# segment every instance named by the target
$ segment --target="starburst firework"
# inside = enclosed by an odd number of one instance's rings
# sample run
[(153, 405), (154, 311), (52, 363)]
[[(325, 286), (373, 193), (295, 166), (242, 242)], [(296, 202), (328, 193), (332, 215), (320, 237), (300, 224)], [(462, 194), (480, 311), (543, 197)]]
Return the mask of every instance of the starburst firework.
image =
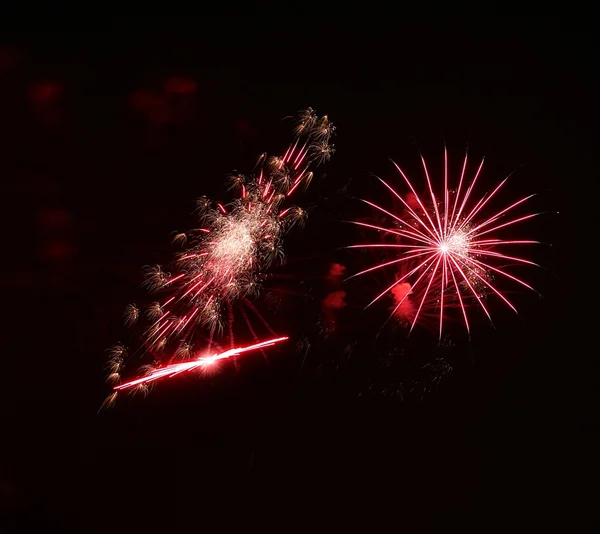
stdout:
[(393, 266), (400, 271), (393, 283), (375, 297), (366, 307), (391, 294), (396, 301), (391, 316), (398, 315), (410, 323), (410, 332), (424, 314), (435, 314), (441, 340), (447, 310), (452, 307), (459, 308), (466, 328), (470, 333), (470, 327), (467, 309), (471, 303), (476, 303), (491, 321), (491, 316), (486, 300), (488, 295), (494, 295), (517, 313), (515, 307), (494, 281), (498, 277), (532, 290), (531, 286), (506, 270), (505, 263), (537, 265), (526, 259), (505, 253), (506, 247), (539, 243), (537, 241), (504, 239), (501, 231), (535, 217), (538, 212), (513, 217), (514, 210), (535, 195), (529, 195), (488, 216), (484, 216), (492, 200), (504, 186), (508, 177), (477, 201), (472, 200), (474, 188), (483, 168), (482, 159), (470, 183), (465, 180), (468, 158), (466, 153), (456, 189), (450, 189), (449, 185), (447, 149), (444, 149), (444, 178), (442, 198), (436, 197), (425, 160), (421, 157), (427, 188), (425, 198), (419, 196), (414, 186), (400, 167), (394, 164), (410, 191), (406, 199), (384, 180), (377, 178), (403, 207), (399, 215), (367, 200), (362, 201), (393, 220), (393, 227), (354, 221), (356, 225), (395, 237), (396, 243), (357, 244), (347, 248), (369, 248), (396, 249), (401, 253), (398, 257), (358, 272), (350, 278)]
[[(257, 317), (271, 335), (276, 335), (249, 299), (257, 295), (265, 272), (275, 263), (283, 260), (282, 238), (288, 229), (304, 221), (307, 213), (299, 207), (288, 205), (287, 200), (292, 194), (310, 183), (314, 173), (309, 168), (327, 161), (334, 151), (330, 141), (335, 129), (327, 117), (320, 117), (310, 108), (300, 113), (294, 132), (294, 139), (281, 157), (260, 156), (252, 175), (232, 174), (229, 187), (239, 194), (230, 204), (214, 203), (204, 196), (196, 201), (202, 227), (187, 233), (178, 233), (173, 238), (174, 245), (187, 246), (185, 251), (178, 254), (169, 272), (158, 265), (146, 268), (144, 285), (151, 291), (165, 295), (147, 307), (145, 314), (150, 323), (144, 330), (141, 347), (137, 352), (152, 359), (152, 364), (143, 367), (144, 377), (123, 383), (121, 375), (128, 356), (125, 346), (117, 345), (110, 350), (107, 368), (115, 391), (126, 389), (145, 393), (148, 384), (162, 377), (204, 367), (209, 362), (269, 346), (286, 338), (260, 342), (249, 318), (249, 313)], [(234, 304), (240, 304), (239, 312), (256, 344), (244, 348), (234, 348)], [(126, 308), (125, 322), (130, 325), (136, 323), (143, 314), (133, 303)], [(227, 324), (230, 350), (225, 350), (216, 339)], [(208, 351), (218, 350), (215, 356), (203, 357), (198, 345), (205, 345)], [(172, 363), (174, 358), (185, 359), (185, 363)], [(109, 405), (114, 402), (114, 394), (105, 402)]]

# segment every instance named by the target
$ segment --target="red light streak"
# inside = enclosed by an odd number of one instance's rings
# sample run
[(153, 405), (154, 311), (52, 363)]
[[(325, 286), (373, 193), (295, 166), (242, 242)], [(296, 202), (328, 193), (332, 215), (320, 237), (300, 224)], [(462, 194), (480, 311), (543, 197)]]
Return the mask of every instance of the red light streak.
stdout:
[(174, 364), (169, 365), (155, 369), (148, 375), (117, 385), (112, 389), (119, 391), (131, 388), (143, 384), (151, 382), (167, 377), (172, 377), (178, 374), (196, 369), (213, 365), (218, 361), (238, 356), (244, 353), (265, 348), (288, 339), (288, 337), (279, 337), (244, 347), (230, 349), (224, 352), (207, 356), (203, 356), (191, 361)]

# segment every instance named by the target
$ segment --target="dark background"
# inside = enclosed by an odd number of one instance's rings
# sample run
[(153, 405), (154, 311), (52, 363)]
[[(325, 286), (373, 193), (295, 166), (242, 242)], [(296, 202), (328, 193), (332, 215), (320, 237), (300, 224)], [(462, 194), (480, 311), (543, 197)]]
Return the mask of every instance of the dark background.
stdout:
[[(51, 24), (3, 21), (0, 37), (0, 169), (4, 255), (1, 285), (3, 310), (2, 458), (0, 476), (1, 532), (83, 532), (366, 531), (591, 532), (587, 506), (597, 495), (591, 482), (592, 378), (593, 331), (586, 326), (590, 303), (573, 237), (584, 209), (571, 203), (594, 194), (592, 155), (595, 62), (591, 30), (556, 19), (489, 19), (346, 23), (334, 18), (289, 20), (263, 9), (255, 19), (114, 19), (73, 32)], [(309, 105), (326, 114), (337, 124), (336, 153), (304, 200), (314, 208), (305, 231), (292, 234), (287, 246), (292, 286), (313, 296), (295, 300), (273, 323), (296, 337), (309, 336), (313, 347), (306, 361), (292, 344), (272, 353), (267, 364), (259, 356), (206, 382), (189, 379), (157, 388), (148, 399), (127, 399), (113, 410), (96, 413), (108, 390), (103, 381), (104, 349), (123, 337), (123, 305), (140, 298), (141, 266), (169, 260), (169, 233), (193, 226), (193, 199), (198, 196), (224, 197), (223, 179), (231, 169), (250, 169), (258, 153), (285, 149), (290, 125), (280, 120)], [(369, 173), (394, 178), (389, 157), (416, 169), (415, 138), (426, 158), (439, 166), (444, 140), (455, 155), (469, 142), (476, 157), (487, 153), (489, 165), (482, 183), (489, 186), (517, 168), (507, 196), (539, 192), (534, 209), (549, 212), (522, 231), (549, 244), (531, 253), (546, 268), (526, 273), (543, 297), (516, 295), (522, 313), (517, 319), (499, 309), (495, 330), (482, 322), (470, 343), (460, 337), (452, 347), (437, 348), (435, 334), (422, 333), (408, 343), (400, 332), (372, 345), (378, 319), (349, 310), (335, 336), (324, 338), (315, 323), (329, 262), (356, 262), (335, 249), (360, 237), (340, 221), (365, 214), (355, 195), (388, 200)], [(342, 355), (345, 345), (357, 346), (352, 361)]]

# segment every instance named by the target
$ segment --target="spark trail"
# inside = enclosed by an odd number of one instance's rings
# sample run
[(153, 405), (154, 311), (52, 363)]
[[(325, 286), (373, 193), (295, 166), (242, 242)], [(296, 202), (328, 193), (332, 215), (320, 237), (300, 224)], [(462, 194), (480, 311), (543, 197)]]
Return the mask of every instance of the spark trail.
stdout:
[[(421, 158), (427, 189), (426, 194), (420, 197), (413, 184), (399, 166), (394, 163), (409, 191), (406, 198), (384, 180), (378, 178), (382, 184), (403, 207), (399, 212), (390, 211), (368, 200), (364, 202), (393, 221), (393, 226), (352, 221), (357, 225), (396, 238), (394, 243), (357, 244), (346, 248), (376, 248), (399, 251), (395, 259), (378, 264), (354, 274), (351, 278), (392, 266), (399, 272), (394, 282), (377, 295), (367, 306), (368, 307), (387, 295), (393, 295), (397, 303), (390, 318), (403, 309), (409, 310), (410, 332), (423, 315), (426, 308), (437, 316), (439, 336), (441, 340), (447, 309), (459, 307), (466, 330), (470, 333), (468, 303), (476, 303), (491, 321), (487, 300), (488, 295), (493, 295), (517, 313), (517, 309), (495, 282), (496, 277), (532, 290), (531, 286), (507, 270), (505, 264), (537, 265), (531, 261), (505, 252), (507, 248), (538, 243), (537, 241), (507, 239), (502, 236), (502, 231), (540, 214), (514, 215), (516, 209), (535, 195), (530, 195), (511, 203), (501, 210), (490, 210), (492, 199), (497, 198), (508, 178), (499, 183), (493, 190), (477, 200), (473, 199), (474, 188), (483, 168), (483, 159), (478, 165), (473, 178), (469, 182), (465, 178), (468, 162), (468, 153), (464, 158), (456, 189), (449, 189), (448, 153), (444, 149), (444, 171), (442, 195), (436, 196), (426, 162)], [(484, 217), (486, 211), (492, 212)]]

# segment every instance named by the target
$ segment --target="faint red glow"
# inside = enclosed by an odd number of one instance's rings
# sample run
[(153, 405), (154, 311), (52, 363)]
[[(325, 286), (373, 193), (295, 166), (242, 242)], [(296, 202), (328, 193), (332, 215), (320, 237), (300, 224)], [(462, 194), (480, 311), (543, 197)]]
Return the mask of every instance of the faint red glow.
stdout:
[(335, 291), (328, 294), (325, 298), (322, 303), (323, 323), (327, 331), (332, 332), (336, 331), (338, 312), (346, 306), (345, 297), (346, 299), (346, 291)]
[(67, 211), (57, 208), (42, 208), (37, 213), (38, 224), (45, 230), (54, 231), (61, 231), (70, 227), (72, 223), (72, 216)]
[(345, 297), (346, 299), (346, 291), (334, 291), (336, 292), (329, 293), (323, 301), (323, 308), (326, 309), (339, 310), (346, 306)]
[(192, 119), (195, 115), (195, 101), (197, 89), (197, 83), (193, 80), (183, 77), (171, 77), (166, 80), (160, 89), (156, 90), (144, 88), (131, 93), (129, 97), (129, 106), (136, 112), (143, 116), (152, 124), (159, 126), (169, 123), (184, 123)]
[(237, 136), (245, 138), (250, 137), (254, 134), (250, 122), (244, 118), (240, 118), (236, 123), (235, 128)]
[(170, 77), (166, 82), (164, 88), (165, 93), (170, 94), (174, 94), (187, 95), (195, 93), (197, 90), (197, 83), (193, 80), (183, 77)]
[(408, 192), (405, 196), (405, 200), (407, 204), (410, 208), (414, 210), (418, 210), (419, 208), (419, 202), (417, 197), (414, 193), (410, 192)]
[(5, 70), (9, 70), (16, 66), (18, 62), (18, 55), (15, 51), (5, 47), (0, 47), (0, 71)]
[(155, 124), (163, 124), (169, 122), (170, 118), (170, 114), (168, 104), (165, 98), (156, 94), (152, 91), (144, 89), (133, 92), (130, 96), (129, 101), (133, 110), (144, 116), (151, 122)]
[(64, 90), (63, 84), (57, 81), (42, 81), (31, 84), (28, 92), (28, 96), (32, 109), (33, 115), (39, 123), (47, 127), (56, 126), (61, 123), (61, 117), (60, 98)]
[(61, 94), (63, 90), (63, 86), (60, 82), (52, 81), (44, 81), (40, 82), (36, 82), (31, 85), (29, 91), (29, 97), (32, 102), (36, 104), (46, 104), (56, 100)]
[(47, 260), (52, 261), (56, 261), (66, 259), (72, 256), (74, 252), (74, 248), (70, 242), (64, 239), (57, 238), (46, 243), (42, 248), (42, 257)]
[(393, 304), (394, 313), (400, 318), (404, 320), (409, 321), (414, 318), (414, 305), (410, 299), (411, 289), (411, 284), (406, 282), (397, 285), (391, 289), (394, 300), (394, 306)]
[(327, 277), (328, 280), (332, 281), (336, 281), (340, 280), (345, 273), (346, 267), (341, 264), (337, 263), (332, 263), (330, 267)]

